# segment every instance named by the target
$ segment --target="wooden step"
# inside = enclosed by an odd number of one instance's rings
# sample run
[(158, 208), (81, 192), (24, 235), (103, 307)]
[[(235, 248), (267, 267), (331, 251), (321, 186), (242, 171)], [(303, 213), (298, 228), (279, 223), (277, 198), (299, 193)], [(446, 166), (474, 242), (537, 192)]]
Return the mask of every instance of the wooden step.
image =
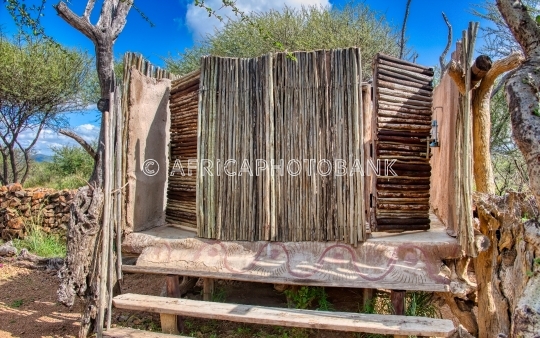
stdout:
[(148, 338), (172, 338), (170, 337), (179, 338), (189, 338), (186, 336), (172, 335), (154, 332), (138, 330), (135, 329), (119, 327), (120, 328), (112, 328), (107, 330), (103, 332), (103, 337), (118, 338), (137, 338), (141, 337)]
[(455, 331), (453, 323), (449, 320), (407, 316), (348, 313), (277, 308), (257, 306), (219, 303), (133, 294), (124, 294), (114, 298), (113, 303), (116, 308), (201, 318), (267, 325), (295, 327), (380, 334), (392, 334), (426, 336), (448, 337)]
[(425, 279), (415, 280), (417, 279), (406, 280), (405, 276), (399, 276), (395, 282), (391, 281), (368, 281), (348, 280), (344, 278), (337, 282), (329, 279), (313, 279), (292, 278), (289, 276), (261, 276), (256, 274), (256, 270), (252, 273), (245, 271), (238, 273), (228, 273), (221, 271), (209, 271), (204, 269), (163, 267), (154, 266), (122, 265), (122, 271), (126, 273), (164, 275), (173, 275), (215, 279), (260, 283), (311, 286), (334, 287), (363, 288), (416, 291), (435, 292), (449, 292), (449, 285), (444, 282), (438, 283)]

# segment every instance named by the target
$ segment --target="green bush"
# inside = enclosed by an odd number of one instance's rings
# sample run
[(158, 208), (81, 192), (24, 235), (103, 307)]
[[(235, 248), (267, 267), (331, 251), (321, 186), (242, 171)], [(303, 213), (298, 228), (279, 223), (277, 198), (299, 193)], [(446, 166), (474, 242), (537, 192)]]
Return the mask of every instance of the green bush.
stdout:
[[(200, 68), (200, 56), (207, 55), (248, 58), (257, 57), (270, 52), (297, 51), (308, 51), (320, 49), (346, 48), (356, 46), (362, 50), (362, 69), (365, 80), (371, 76), (371, 64), (376, 53), (383, 53), (394, 56), (399, 54), (399, 44), (400, 39), (399, 30), (388, 23), (383, 14), (375, 12), (364, 2), (356, 3), (352, 2), (340, 8), (336, 6), (329, 7), (311, 6), (304, 6), (298, 9), (286, 7), (281, 10), (270, 10), (266, 12), (252, 12), (244, 18), (236, 17), (228, 21), (224, 27), (205, 37), (200, 44), (186, 50), (177, 57), (170, 57), (165, 60), (168, 69), (174, 73), (182, 75)], [(280, 46), (276, 46), (274, 39), (278, 41)]]
[(52, 162), (36, 163), (33, 167), (28, 179), (25, 184), (26, 188), (37, 187), (43, 187), (57, 189), (75, 189), (85, 185), (92, 173), (94, 165), (94, 161), (84, 149), (77, 145), (72, 146), (66, 145), (67, 146), (55, 147), (52, 149), (54, 154)]

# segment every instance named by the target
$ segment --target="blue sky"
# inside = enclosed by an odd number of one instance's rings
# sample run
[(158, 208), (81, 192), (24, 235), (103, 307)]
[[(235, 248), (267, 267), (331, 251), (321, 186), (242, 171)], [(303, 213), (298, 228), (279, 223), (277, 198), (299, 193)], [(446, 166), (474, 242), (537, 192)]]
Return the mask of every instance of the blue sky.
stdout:
[[(155, 26), (151, 27), (133, 8), (128, 17), (127, 25), (116, 42), (114, 52), (116, 57), (120, 57), (128, 51), (141, 53), (155, 65), (163, 65), (162, 57), (179, 52), (193, 45), (203, 34), (212, 32), (221, 25), (215, 18), (209, 18), (203, 9), (193, 7), (193, 0), (165, 0), (155, 1), (142, 0), (134, 2)], [(466, 29), (469, 21), (479, 21), (470, 12), (474, 4), (482, 3), (482, 0), (461, 0), (447, 1), (412, 0), (407, 28), (409, 44), (419, 55), (417, 63), (432, 66), (438, 64), (438, 58), (443, 50), (447, 40), (447, 29), (440, 12), (445, 12), (454, 28), (454, 43), (461, 35), (461, 31)], [(63, 45), (80, 48), (93, 54), (93, 45), (89, 40), (58, 17), (52, 7), (57, 1), (48, 0), (42, 23), (47, 33)], [(237, 0), (237, 7), (246, 12), (282, 8), (284, 4), (294, 8), (303, 5), (315, 5), (340, 7), (349, 2), (348, 0), (283, 0), (279, 1), (259, 0)], [(385, 15), (388, 21), (397, 26), (401, 26), (405, 10), (406, 0), (393, 0), (389, 1), (365, 0), (366, 5)], [(98, 136), (99, 113), (91, 110), (85, 114), (71, 114), (69, 119), (71, 127), (89, 140)], [(37, 153), (50, 154), (50, 146), (71, 143), (69, 139), (50, 131), (45, 131), (41, 136), (36, 147)], [(3, 4), (0, 8), (0, 24), (6, 34), (13, 34), (16, 29)], [(69, 5), (72, 10), (79, 15), (83, 12), (86, 1), (80, 0), (72, 0)], [(91, 20), (95, 23), (99, 14), (100, 1), (98, 0)], [(220, 0), (205, 0), (213, 8), (219, 8)], [(27, 0), (27, 4), (32, 4), (34, 0)], [(487, 22), (480, 22), (480, 26), (485, 26)], [(479, 39), (477, 46), (483, 42)]]

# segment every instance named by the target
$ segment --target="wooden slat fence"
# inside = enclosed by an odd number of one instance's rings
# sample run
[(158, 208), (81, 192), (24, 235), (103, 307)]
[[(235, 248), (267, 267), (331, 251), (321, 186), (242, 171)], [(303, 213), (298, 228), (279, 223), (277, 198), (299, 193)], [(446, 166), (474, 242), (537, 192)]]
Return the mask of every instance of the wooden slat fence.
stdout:
[[(429, 196), (431, 169), (429, 161), (429, 141), (431, 128), (432, 104), (432, 89), (433, 70), (431, 69), (385, 55), (378, 54), (375, 60), (374, 73), (374, 100), (375, 110), (373, 115), (372, 130), (375, 147), (372, 161), (381, 160), (380, 176), (372, 180), (374, 196), (373, 205), (375, 216), (374, 231), (428, 230), (430, 225), (429, 212)], [(384, 172), (384, 160), (397, 160), (392, 167), (397, 176)]]
[[(340, 241), (355, 244), (365, 239), (363, 178), (360, 172), (350, 173), (354, 165), (360, 170), (363, 163), (363, 128), (362, 115), (360, 52), (357, 48), (335, 50), (293, 53), (294, 59), (284, 53), (272, 54), (252, 59), (203, 57), (200, 78), (198, 152), (199, 161), (208, 160), (212, 162), (213, 176), (209, 175), (204, 168), (211, 169), (208, 162), (201, 165), (202, 170), (198, 171), (197, 195), (198, 236), (223, 240), (276, 241)], [(263, 163), (256, 160), (265, 160), (270, 168), (264, 169)], [(345, 171), (340, 171), (335, 164), (345, 165)], [(235, 165), (225, 163), (229, 159), (237, 161)], [(281, 165), (282, 173), (272, 165)], [(228, 176), (225, 169), (236, 174)]]

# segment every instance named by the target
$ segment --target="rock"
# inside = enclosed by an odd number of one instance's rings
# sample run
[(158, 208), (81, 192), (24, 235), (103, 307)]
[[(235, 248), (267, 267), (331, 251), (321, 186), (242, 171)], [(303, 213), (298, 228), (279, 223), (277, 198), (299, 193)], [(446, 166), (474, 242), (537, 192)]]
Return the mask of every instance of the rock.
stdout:
[(45, 197), (45, 193), (43, 192), (34, 192), (33, 196), (32, 197), (33, 200), (39, 200), (44, 198)]
[(16, 230), (23, 229), (25, 225), (24, 223), (20, 217), (16, 218), (15, 218), (8, 221), (7, 224), (8, 228), (14, 229)]
[(17, 248), (14, 247), (12, 241), (10, 241), (0, 246), (0, 256), (6, 257), (16, 256), (18, 252)]
[(15, 193), (14, 193), (16, 197), (21, 198), (27, 197), (26, 196), (26, 192), (22, 190), (17, 190), (19, 191), (15, 191)]
[(23, 189), (22, 185), (18, 183), (12, 183), (7, 186), (8, 191), (10, 192), (14, 192), (19, 191)]
[(9, 204), (9, 207), (14, 208), (15, 208), (21, 205), (21, 203), (19, 199), (18, 198), (14, 198), (14, 200), (13, 198)]

